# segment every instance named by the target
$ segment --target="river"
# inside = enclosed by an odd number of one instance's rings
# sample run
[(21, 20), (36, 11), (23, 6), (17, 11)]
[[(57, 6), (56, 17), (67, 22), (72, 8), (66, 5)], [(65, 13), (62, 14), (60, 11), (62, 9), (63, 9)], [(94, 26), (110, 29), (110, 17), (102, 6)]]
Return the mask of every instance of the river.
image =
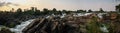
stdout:
[(36, 19), (32, 19), (21, 23), (20, 25), (16, 25), (16, 27), (12, 28), (10, 28), (11, 31), (17, 33), (22, 33), (22, 30), (33, 21)]

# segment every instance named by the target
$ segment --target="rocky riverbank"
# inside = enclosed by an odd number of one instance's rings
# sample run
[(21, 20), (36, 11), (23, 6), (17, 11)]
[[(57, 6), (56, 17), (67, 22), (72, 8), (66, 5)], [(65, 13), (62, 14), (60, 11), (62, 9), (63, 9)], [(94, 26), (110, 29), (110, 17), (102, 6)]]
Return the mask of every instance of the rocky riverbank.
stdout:
[(26, 20), (37, 18), (37, 16), (31, 15), (22, 14), (24, 15), (18, 15), (17, 13), (13, 12), (0, 12), (0, 25), (6, 26), (7, 27), (12, 28), (24, 21), (28, 21)]
[(62, 18), (59, 17), (61, 16), (50, 16), (46, 18), (40, 17), (42, 18), (38, 18), (31, 23), (25, 28), (24, 27), (23, 33), (111, 33), (109, 32), (115, 33), (119, 33), (120, 31), (119, 29), (120, 25), (119, 27), (120, 21), (120, 14), (118, 13), (103, 13), (102, 15), (95, 13), (88, 13), (86, 14), (82, 14), (85, 16), (81, 16), (77, 14), (72, 14), (66, 15)]
[[(14, 32), (11, 32), (11, 33), (15, 32), (16, 33), (23, 33), (21, 32), (26, 33), (91, 33), (89, 32), (94, 33), (99, 33), (97, 32), (101, 33), (105, 32), (109, 33), (110, 32), (116, 33), (120, 32), (119, 27), (120, 18), (120, 14), (115, 12), (110, 12), (108, 13), (71, 13), (69, 14), (63, 13), (60, 15), (53, 14), (49, 15), (38, 15), (40, 16), (30, 15), (25, 14), (18, 16), (14, 16), (19, 14), (14, 13), (1, 13), (0, 19), (0, 21), (1, 19), (0, 24), (9, 28), (8, 30), (10, 33), (9, 29)], [(27, 24), (29, 23), (25, 22), (22, 21), (26, 21), (30, 19), (35, 19), (35, 20), (30, 22), (29, 20), (30, 23), (27, 27), (26, 23)], [(24, 24), (24, 28), (22, 28), (23, 26)], [(3, 17), (4, 16), (6, 17)], [(7, 33), (7, 30), (6, 31)]]

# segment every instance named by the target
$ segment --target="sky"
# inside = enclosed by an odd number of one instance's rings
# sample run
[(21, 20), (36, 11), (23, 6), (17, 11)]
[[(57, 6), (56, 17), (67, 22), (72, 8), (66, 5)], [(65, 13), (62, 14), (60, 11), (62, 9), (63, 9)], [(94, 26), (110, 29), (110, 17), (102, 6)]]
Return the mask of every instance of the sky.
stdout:
[(29, 9), (31, 7), (36, 7), (41, 10), (44, 8), (52, 9), (55, 8), (59, 10), (64, 10), (62, 9), (71, 10), (76, 10), (80, 9), (87, 10), (91, 9), (92, 10), (99, 10), (101, 8), (106, 11), (115, 11), (115, 6), (119, 4), (120, 4), (120, 0), (0, 0), (0, 10), (11, 10), (12, 8), (16, 9), (20, 8), (25, 9)]

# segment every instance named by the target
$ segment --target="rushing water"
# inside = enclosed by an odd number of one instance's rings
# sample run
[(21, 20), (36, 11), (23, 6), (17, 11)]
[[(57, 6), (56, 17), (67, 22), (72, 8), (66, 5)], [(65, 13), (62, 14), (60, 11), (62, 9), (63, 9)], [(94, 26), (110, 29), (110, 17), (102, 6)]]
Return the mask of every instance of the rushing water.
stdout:
[(97, 16), (100, 18), (104, 18), (102, 17), (103, 15), (104, 14), (108, 14), (106, 13), (99, 13)]
[(101, 31), (106, 32), (106, 33), (109, 32), (107, 28), (104, 24), (103, 25), (102, 23), (103, 27), (100, 27)]
[(22, 24), (15, 26), (17, 27), (11, 28), (10, 29), (11, 31), (17, 33), (22, 33), (22, 30), (34, 20), (35, 19), (32, 19), (27, 21), (20, 23)]

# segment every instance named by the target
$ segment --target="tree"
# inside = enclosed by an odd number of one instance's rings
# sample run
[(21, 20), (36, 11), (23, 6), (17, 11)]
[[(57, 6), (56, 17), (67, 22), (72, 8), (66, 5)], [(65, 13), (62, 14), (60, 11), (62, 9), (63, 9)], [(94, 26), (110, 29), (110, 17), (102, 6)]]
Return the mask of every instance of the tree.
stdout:
[(18, 8), (16, 13), (15, 16), (16, 18), (21, 16), (22, 14), (22, 9), (20, 8)]
[(116, 6), (115, 5), (116, 11), (120, 12), (120, 4)]
[(43, 9), (44, 13), (45, 12), (49, 10), (46, 8)]
[(14, 8), (13, 7), (10, 11), (10, 12), (14, 12)]
[(36, 15), (40, 15), (40, 10), (36, 10), (34, 14)]
[(56, 8), (53, 8), (53, 11), (57, 11)]
[(26, 9), (24, 12), (25, 14), (30, 15), (34, 15), (37, 10), (37, 8), (35, 7), (31, 7), (31, 9), (30, 10)]
[(100, 8), (99, 12), (104, 12), (102, 8)]
[(31, 11), (35, 11), (35, 7), (31, 7)]
[(43, 14), (49, 14), (49, 10), (46, 8), (43, 9)]
[(37, 10), (36, 6), (34, 10), (37, 11), (38, 9)]
[(58, 13), (56, 9), (57, 8), (53, 8), (52, 13), (54, 14), (58, 14)]
[(90, 10), (89, 8), (88, 12), (92, 12), (91, 8)]
[(77, 13), (85, 12), (87, 11), (81, 10), (77, 10)]
[(67, 13), (67, 10), (62, 10), (62, 13)]
[(17, 12), (22, 12), (22, 10), (23, 9), (19, 8), (18, 7)]

